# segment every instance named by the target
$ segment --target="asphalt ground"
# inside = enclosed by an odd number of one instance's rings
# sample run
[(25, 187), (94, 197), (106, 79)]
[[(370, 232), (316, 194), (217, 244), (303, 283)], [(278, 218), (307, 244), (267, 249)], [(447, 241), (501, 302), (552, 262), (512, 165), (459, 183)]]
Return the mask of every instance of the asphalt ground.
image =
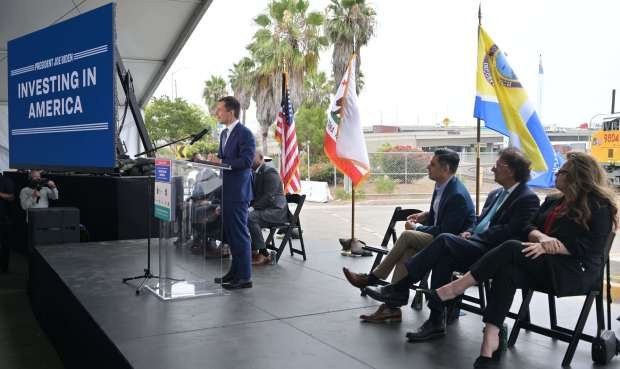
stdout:
[[(399, 198), (374, 198), (369, 197), (356, 203), (355, 210), (355, 236), (370, 245), (379, 245), (384, 235), (390, 218), (396, 205), (405, 208), (416, 208), (422, 210), (427, 210), (430, 202), (430, 194), (420, 194), (407, 198), (403, 196)], [(305, 202), (301, 217), (302, 227), (307, 237), (314, 239), (320, 239), (326, 242), (333, 242), (335, 252), (341, 249), (337, 238), (351, 238), (351, 228), (352, 210), (350, 201), (336, 200), (326, 203), (317, 203)], [(620, 283), (620, 237), (616, 237), (612, 246), (610, 257), (611, 262), (612, 280)], [(397, 227), (397, 234), (404, 229), (402, 224)], [(486, 194), (480, 201), (482, 207)]]

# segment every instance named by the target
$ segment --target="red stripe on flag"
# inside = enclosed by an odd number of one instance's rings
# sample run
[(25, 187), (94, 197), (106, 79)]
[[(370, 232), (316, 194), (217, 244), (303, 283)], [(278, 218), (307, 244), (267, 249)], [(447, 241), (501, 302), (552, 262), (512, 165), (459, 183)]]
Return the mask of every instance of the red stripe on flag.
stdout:
[(369, 175), (369, 171), (361, 172), (359, 168), (354, 165), (350, 160), (341, 158), (337, 156), (336, 151), (336, 143), (327, 132), (324, 135), (324, 151), (327, 156), (332, 163), (344, 174), (351, 178), (353, 185), (356, 186), (361, 182)]

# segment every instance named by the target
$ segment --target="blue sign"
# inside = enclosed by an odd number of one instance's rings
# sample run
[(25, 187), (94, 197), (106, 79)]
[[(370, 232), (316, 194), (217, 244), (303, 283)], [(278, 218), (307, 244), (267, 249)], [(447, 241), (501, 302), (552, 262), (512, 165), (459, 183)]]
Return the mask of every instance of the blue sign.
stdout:
[(170, 159), (155, 159), (155, 182), (154, 205), (154, 216), (159, 219), (170, 222), (175, 218), (175, 212), (174, 210), (176, 206), (174, 200), (173, 191), (174, 191), (171, 185), (171, 171), (172, 165)]
[(83, 14), (8, 42), (9, 164), (11, 168), (59, 168), (110, 169), (115, 166), (115, 80), (114, 76), (115, 18), (115, 4), (109, 4)]

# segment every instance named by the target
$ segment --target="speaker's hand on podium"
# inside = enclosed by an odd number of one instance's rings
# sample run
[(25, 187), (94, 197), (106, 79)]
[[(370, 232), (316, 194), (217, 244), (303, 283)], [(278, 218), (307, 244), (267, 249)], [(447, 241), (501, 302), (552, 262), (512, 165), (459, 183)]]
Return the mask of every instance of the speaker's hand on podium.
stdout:
[(207, 155), (207, 161), (209, 161), (217, 163), (221, 163), (221, 159), (215, 154), (211, 153)]

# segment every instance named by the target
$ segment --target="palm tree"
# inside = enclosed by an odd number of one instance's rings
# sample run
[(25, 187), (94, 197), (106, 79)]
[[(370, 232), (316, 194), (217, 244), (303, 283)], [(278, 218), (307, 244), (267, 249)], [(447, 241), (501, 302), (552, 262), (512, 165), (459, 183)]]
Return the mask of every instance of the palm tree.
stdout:
[[(333, 76), (335, 81), (340, 82), (345, 72), (352, 53), (356, 52), (356, 80), (360, 80), (360, 68), (361, 62), (360, 51), (361, 47), (366, 45), (374, 33), (376, 22), (376, 13), (374, 9), (367, 5), (365, 0), (331, 0), (331, 4), (327, 8), (327, 16), (325, 22), (325, 33), (334, 47), (332, 57)], [(358, 94), (363, 84), (357, 83), (357, 90)], [(334, 88), (337, 89), (337, 83)]]
[(241, 121), (245, 124), (246, 113), (251, 102), (252, 94), (254, 87), (254, 70), (255, 64), (253, 60), (248, 57), (244, 57), (237, 63), (233, 65), (233, 69), (230, 69), (229, 80), (231, 86), (235, 97), (239, 100), (242, 111), (242, 117)]
[(228, 95), (228, 92), (226, 82), (222, 77), (218, 76), (212, 76), (209, 81), (205, 81), (205, 85), (203, 91), (203, 97), (208, 108), (209, 112), (211, 116), (215, 116), (215, 111), (217, 102), (220, 98)]
[(303, 83), (305, 74), (315, 72), (318, 64), (320, 50), (328, 45), (328, 40), (320, 35), (321, 29), (324, 19), (320, 12), (308, 12), (309, 2), (304, 0), (274, 0), (268, 6), (267, 13), (258, 15), (254, 21), (260, 28), (255, 34), (248, 48), (257, 65), (255, 79), (255, 88), (253, 97), (257, 105), (257, 118), (261, 126), (263, 150), (267, 149), (266, 145), (269, 128), (275, 120), (279, 107), (281, 96), (281, 72), (286, 71), (288, 75), (290, 94), (294, 108), (299, 107), (303, 99)]
[(304, 82), (304, 106), (321, 107), (327, 109), (330, 102), (330, 95), (333, 88), (333, 81), (328, 81), (325, 72), (319, 72), (321, 73), (306, 74)]

